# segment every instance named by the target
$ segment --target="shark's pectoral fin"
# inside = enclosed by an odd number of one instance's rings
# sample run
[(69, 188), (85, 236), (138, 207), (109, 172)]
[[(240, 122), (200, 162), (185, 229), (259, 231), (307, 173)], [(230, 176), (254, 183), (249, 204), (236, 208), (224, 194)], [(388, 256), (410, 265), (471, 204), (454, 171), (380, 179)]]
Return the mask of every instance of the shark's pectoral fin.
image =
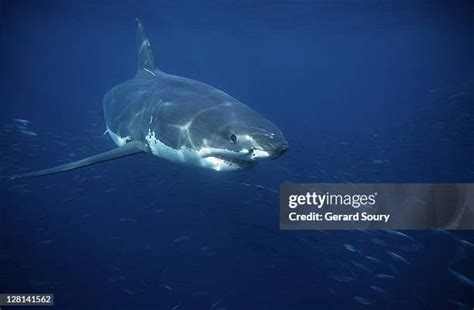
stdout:
[(120, 158), (132, 155), (139, 153), (142, 153), (147, 151), (146, 147), (144, 143), (135, 141), (136, 142), (130, 142), (118, 148), (99, 154), (66, 164), (60, 165), (55, 167), (34, 172), (16, 175), (7, 178), (12, 179), (28, 178), (54, 174), (79, 168), (87, 166)]

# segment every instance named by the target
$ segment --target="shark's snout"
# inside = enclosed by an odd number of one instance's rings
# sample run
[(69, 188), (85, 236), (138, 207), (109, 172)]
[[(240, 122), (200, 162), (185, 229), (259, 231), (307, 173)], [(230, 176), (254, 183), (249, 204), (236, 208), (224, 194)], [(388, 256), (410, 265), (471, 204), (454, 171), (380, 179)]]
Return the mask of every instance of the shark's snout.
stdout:
[(279, 157), (288, 151), (289, 147), (289, 145), (287, 143), (279, 145), (274, 151), (275, 156), (275, 158)]
[(288, 151), (289, 147), (288, 143), (287, 142), (283, 142), (273, 146), (271, 150), (268, 151), (270, 159), (276, 159), (278, 158)]

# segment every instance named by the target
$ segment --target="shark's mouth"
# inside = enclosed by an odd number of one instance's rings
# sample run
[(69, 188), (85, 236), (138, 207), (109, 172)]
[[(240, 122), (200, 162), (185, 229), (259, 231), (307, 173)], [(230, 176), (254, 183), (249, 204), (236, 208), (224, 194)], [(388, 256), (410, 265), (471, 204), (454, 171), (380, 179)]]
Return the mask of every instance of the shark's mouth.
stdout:
[[(255, 166), (257, 162), (253, 161), (245, 160), (234, 157), (227, 155), (217, 154), (213, 154), (213, 155), (206, 158), (210, 159), (214, 159), (221, 164), (219, 165), (221, 166), (225, 166), (225, 170), (247, 169)], [(218, 170), (220, 169), (215, 169)]]

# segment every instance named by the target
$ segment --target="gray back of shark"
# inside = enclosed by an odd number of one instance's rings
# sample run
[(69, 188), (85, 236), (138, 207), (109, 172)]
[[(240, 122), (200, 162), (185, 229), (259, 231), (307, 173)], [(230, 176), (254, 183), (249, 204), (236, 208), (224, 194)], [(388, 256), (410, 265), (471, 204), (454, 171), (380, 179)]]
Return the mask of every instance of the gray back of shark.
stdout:
[(57, 173), (140, 153), (147, 153), (176, 162), (185, 163), (218, 171), (226, 171), (243, 169), (253, 167), (261, 160), (277, 158), (288, 149), (288, 144), (281, 131), (270, 121), (226, 93), (206, 84), (160, 71), (156, 66), (151, 46), (145, 34), (141, 22), (137, 19), (138, 28), (137, 33), (138, 67), (135, 77), (116, 86), (104, 95), (103, 104), (107, 132), (118, 148), (74, 162), (35, 172), (12, 176), (11, 178), (33, 177)]

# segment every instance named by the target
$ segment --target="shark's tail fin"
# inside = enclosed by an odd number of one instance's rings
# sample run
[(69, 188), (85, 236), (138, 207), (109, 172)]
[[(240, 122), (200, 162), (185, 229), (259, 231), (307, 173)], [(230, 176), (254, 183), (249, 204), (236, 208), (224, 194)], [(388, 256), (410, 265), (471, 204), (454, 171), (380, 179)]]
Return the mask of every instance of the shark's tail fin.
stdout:
[(136, 17), (137, 27), (137, 46), (138, 62), (137, 75), (143, 73), (143, 71), (147, 71), (149, 73), (154, 74), (154, 71), (157, 69), (152, 49), (149, 41), (145, 33), (144, 28), (140, 20)]
[(50, 168), (38, 171), (22, 174), (10, 176), (0, 176), (0, 179), (13, 179), (30, 178), (54, 174), (76, 169), (98, 163), (112, 160), (132, 155), (139, 153), (146, 152), (146, 148), (144, 144), (140, 142), (130, 142), (118, 148), (99, 154), (76, 161), (71, 163), (65, 164)]

